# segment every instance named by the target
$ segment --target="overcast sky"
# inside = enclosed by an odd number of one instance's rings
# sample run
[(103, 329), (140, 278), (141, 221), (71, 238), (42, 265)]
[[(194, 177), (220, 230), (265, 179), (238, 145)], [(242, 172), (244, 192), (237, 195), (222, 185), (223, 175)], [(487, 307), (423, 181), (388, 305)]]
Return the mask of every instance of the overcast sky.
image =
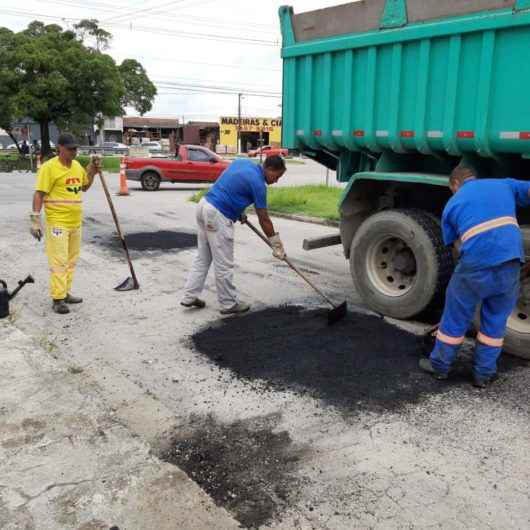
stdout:
[[(135, 58), (143, 64), (152, 80), (158, 85), (159, 94), (149, 115), (200, 120), (218, 119), (220, 115), (237, 115), (237, 95), (204, 93), (202, 87), (228, 87), (242, 91), (257, 91), (273, 95), (281, 93), (281, 67), (278, 10), (280, 5), (291, 4), (297, 13), (343, 3), (339, 0), (199, 0), (25, 0), (19, 4), (10, 0), (0, 0), (0, 25), (15, 31), (23, 29), (33, 20), (60, 24), (66, 27), (83, 18), (97, 18), (103, 28), (113, 33), (112, 45), (108, 51), (119, 63), (125, 58)], [(245, 95), (242, 104), (242, 116), (277, 116), (281, 114), (280, 98)], [(135, 114), (134, 110), (129, 110), (128, 114)]]

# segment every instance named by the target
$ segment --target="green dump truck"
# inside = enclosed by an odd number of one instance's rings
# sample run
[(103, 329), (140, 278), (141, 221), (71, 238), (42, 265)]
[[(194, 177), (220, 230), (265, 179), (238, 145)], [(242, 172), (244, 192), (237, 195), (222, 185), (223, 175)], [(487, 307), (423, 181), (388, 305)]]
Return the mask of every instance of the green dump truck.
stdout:
[[(385, 315), (400, 318), (412, 318), (443, 302), (444, 291), (453, 269), (451, 253), (441, 242), (440, 215), (449, 197), (448, 175), (462, 160), (474, 167), (481, 178), (510, 176), (530, 180), (530, 0), (365, 0), (296, 15), (290, 7), (279, 8), (283, 41), (283, 147), (298, 150), (336, 172), (339, 181), (347, 183), (340, 204), (340, 240), (350, 264), (354, 284), (368, 306)], [(520, 302), (509, 321), (505, 347), (510, 352), (530, 359), (530, 286), (523, 286)], [(519, 220), (529, 244), (530, 211), (520, 211)]]

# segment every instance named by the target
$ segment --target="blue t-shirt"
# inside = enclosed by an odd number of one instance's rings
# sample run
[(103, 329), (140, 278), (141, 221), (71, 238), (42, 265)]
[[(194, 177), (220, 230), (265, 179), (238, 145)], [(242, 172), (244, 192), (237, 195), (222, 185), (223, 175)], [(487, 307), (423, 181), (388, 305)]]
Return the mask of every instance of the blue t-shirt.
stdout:
[(237, 159), (224, 171), (208, 192), (205, 197), (208, 202), (220, 211), (224, 216), (233, 221), (237, 221), (245, 209), (252, 204), (258, 209), (267, 208), (267, 194), (265, 177), (262, 167), (248, 160), (242, 159)]
[(491, 222), (493, 226), (498, 222), (502, 223), (511, 218), (516, 219), (516, 210), (518, 206), (523, 207), (530, 206), (530, 182), (506, 178), (507, 179), (477, 179), (466, 181), (456, 194), (448, 201), (442, 216), (442, 226), (444, 242), (448, 246), (464, 236), (464, 240), (460, 252), (460, 267), (469, 270), (486, 268), (517, 259), (524, 263), (525, 257), (522, 236), (519, 227), (514, 224), (508, 224), (491, 228), (474, 235), (468, 231), (484, 223)]

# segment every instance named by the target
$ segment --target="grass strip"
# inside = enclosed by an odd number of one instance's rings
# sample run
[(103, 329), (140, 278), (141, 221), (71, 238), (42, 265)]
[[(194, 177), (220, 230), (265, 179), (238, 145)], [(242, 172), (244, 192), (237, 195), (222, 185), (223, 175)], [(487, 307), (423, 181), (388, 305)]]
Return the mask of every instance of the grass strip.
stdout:
[[(11, 163), (16, 171), (19, 165), (21, 169), (30, 169), (30, 163), (29, 158), (21, 158), (16, 154), (0, 154), (0, 162)], [(102, 166), (104, 171), (113, 172), (119, 172), (120, 168), (120, 164), (121, 156), (105, 156), (103, 159), (103, 164)], [(80, 155), (76, 158), (82, 166), (85, 168), (89, 161), (89, 155)]]
[[(268, 193), (268, 207), (270, 212), (277, 213), (307, 216), (330, 220), (339, 220), (338, 204), (342, 189), (334, 187), (328, 187), (324, 185), (302, 185), (304, 186), (282, 187), (269, 188)], [(202, 197), (209, 191), (205, 189), (194, 194), (189, 200), (193, 202), (199, 202)]]

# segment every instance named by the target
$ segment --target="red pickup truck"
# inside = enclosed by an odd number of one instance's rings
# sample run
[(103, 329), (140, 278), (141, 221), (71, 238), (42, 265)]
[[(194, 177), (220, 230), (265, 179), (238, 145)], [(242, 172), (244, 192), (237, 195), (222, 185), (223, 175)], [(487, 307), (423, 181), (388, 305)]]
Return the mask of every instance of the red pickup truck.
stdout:
[(223, 159), (213, 152), (206, 148), (192, 145), (180, 145), (178, 157), (164, 158), (143, 158), (125, 157), (127, 179), (140, 182), (143, 189), (147, 191), (155, 191), (159, 189), (161, 182), (200, 183), (210, 183), (215, 181), (228, 166), (230, 162)]
[(258, 149), (253, 150), (249, 150), (247, 154), (250, 157), (256, 157), (260, 155), (260, 151), (264, 157), (278, 155), (284, 157), (288, 156), (289, 153), (287, 149), (279, 147), (275, 147), (270, 145), (266, 145)]

